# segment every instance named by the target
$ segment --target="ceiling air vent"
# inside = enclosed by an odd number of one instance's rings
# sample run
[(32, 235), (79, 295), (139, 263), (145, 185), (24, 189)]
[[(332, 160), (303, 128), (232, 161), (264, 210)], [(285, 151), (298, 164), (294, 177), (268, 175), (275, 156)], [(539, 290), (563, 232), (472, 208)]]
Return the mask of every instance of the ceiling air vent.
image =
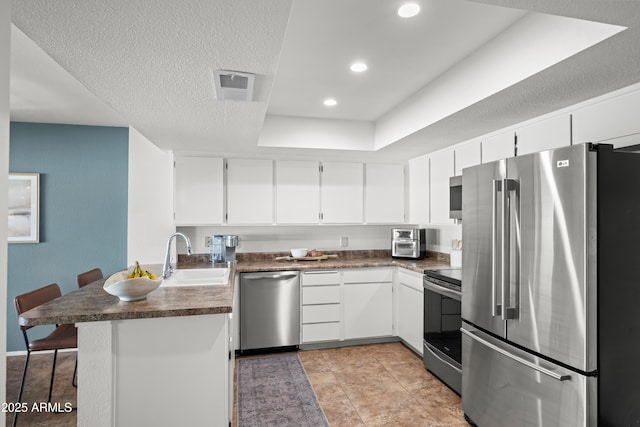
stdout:
[(245, 101), (253, 101), (253, 91), (255, 78), (254, 74), (235, 71), (221, 70), (213, 70), (215, 97), (220, 101), (226, 100)]

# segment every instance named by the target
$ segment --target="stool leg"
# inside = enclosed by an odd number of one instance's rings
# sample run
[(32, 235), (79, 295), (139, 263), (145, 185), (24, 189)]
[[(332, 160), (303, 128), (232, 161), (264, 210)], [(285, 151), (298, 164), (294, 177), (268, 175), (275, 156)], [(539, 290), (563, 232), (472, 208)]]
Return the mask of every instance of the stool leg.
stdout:
[[(28, 349), (24, 365), (23, 372), (18, 395), (17, 402), (20, 403), (21, 401), (22, 394), (27, 371), (30, 356), (30, 352)], [(18, 413), (17, 409), (15, 413), (14, 411), (13, 423), (12, 421), (12, 427), (15, 427), (17, 422)]]
[(53, 387), (55, 370), (57, 357), (57, 350), (54, 350), (54, 355), (52, 367), (51, 376), (50, 386), (49, 391), (48, 400), (49, 404), (51, 402), (52, 390)]
[(77, 376), (78, 360), (76, 355), (76, 357), (74, 371), (72, 379), (72, 385), (77, 388)]

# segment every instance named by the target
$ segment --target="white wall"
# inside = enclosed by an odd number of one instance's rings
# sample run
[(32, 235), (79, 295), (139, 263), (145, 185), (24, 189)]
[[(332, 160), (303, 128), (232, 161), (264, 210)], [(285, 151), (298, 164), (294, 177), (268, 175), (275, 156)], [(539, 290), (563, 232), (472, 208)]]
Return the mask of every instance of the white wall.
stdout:
[(271, 115), (267, 115), (260, 134), (258, 145), (262, 147), (308, 148), (317, 149), (350, 150), (373, 151), (374, 129), (373, 122), (349, 120), (336, 120), (307, 118)]
[[(189, 236), (195, 253), (209, 253), (211, 249), (204, 246), (206, 236), (217, 234), (235, 234), (239, 236), (239, 243), (238, 252), (274, 252), (287, 251), (292, 248), (301, 248), (324, 250), (352, 250), (381, 249), (390, 250), (391, 229), (395, 225), (332, 225), (298, 226), (278, 225), (274, 226), (244, 226), (178, 227), (178, 231), (182, 231)], [(348, 247), (340, 247), (340, 237), (348, 237)], [(178, 251), (184, 254), (185, 248), (181, 239), (178, 243)]]
[[(6, 177), (0, 180), (0, 212), (6, 212), (8, 208), (8, 187), (9, 159), (9, 130), (10, 124), (9, 103), (10, 97), (9, 93), (10, 73), (10, 31), (11, 1), (0, 1), (0, 8), (0, 176)], [(0, 352), (2, 363), (0, 363), (0, 402), (6, 402), (6, 366), (4, 362), (6, 354), (7, 284), (7, 263), (8, 253), (7, 242), (8, 234), (7, 230), (8, 224), (3, 219), (0, 223), (0, 268)], [(5, 418), (3, 415), (0, 419), (0, 426), (5, 426)]]
[(132, 265), (136, 260), (142, 263), (162, 263), (167, 239), (175, 230), (173, 219), (173, 156), (171, 152), (163, 152), (136, 129), (129, 127), (129, 174), (128, 197), (128, 239), (127, 259), (128, 265)]

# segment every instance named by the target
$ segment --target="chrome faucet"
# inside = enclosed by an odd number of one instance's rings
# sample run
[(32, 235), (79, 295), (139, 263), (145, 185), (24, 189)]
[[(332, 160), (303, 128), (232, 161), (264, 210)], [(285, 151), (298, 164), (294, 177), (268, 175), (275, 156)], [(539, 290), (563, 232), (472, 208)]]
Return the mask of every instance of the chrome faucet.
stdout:
[(165, 261), (164, 261), (162, 278), (165, 279), (171, 276), (173, 269), (171, 265), (171, 242), (174, 237), (179, 236), (183, 237), (185, 239), (187, 246), (187, 255), (192, 255), (191, 244), (190, 239), (184, 233), (176, 232), (169, 237), (167, 243)]

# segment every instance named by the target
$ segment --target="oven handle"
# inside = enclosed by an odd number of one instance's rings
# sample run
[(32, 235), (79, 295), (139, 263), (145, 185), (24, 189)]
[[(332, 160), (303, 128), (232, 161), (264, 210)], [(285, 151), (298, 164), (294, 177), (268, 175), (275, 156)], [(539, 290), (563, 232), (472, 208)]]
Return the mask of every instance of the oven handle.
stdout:
[(435, 357), (442, 362), (446, 364), (461, 374), (462, 370), (461, 369), (455, 366), (448, 361), (443, 359), (436, 353), (435, 353), (427, 343), (424, 343), (424, 348)]
[(457, 292), (453, 290), (446, 288), (430, 282), (426, 278), (423, 282), (423, 288), (436, 293), (441, 294), (453, 299), (460, 301), (461, 299), (461, 292)]
[(471, 331), (468, 331), (461, 327), (461, 332), (469, 337), (473, 340), (478, 342), (495, 351), (511, 359), (532, 369), (548, 376), (559, 381), (564, 381), (572, 379), (570, 375), (563, 375), (548, 369), (544, 368), (515, 355), (499, 347), (480, 337)]

